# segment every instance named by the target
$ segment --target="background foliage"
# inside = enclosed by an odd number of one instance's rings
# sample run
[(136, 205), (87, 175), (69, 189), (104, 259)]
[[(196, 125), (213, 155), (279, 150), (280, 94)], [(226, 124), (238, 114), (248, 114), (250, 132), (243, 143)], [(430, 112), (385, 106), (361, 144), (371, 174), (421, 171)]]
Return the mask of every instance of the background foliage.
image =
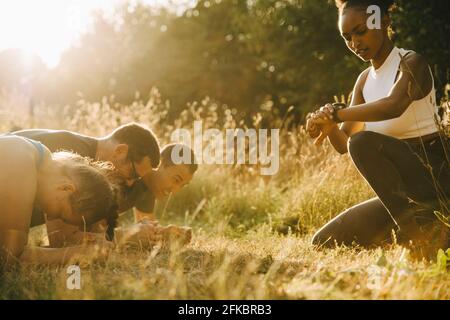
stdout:
[[(95, 136), (105, 135), (121, 124), (135, 121), (151, 127), (164, 145), (175, 128), (192, 129), (193, 120), (202, 119), (205, 128), (227, 129), (246, 126), (280, 128), (280, 169), (277, 175), (261, 177), (258, 167), (247, 165), (201, 165), (192, 182), (167, 202), (158, 204), (155, 212), (160, 223), (191, 226), (195, 232), (192, 242), (185, 247), (162, 252), (159, 248), (114, 251), (107, 262), (82, 267), (82, 290), (66, 290), (66, 268), (30, 265), (4, 275), (0, 282), (0, 299), (441, 299), (450, 300), (450, 249), (431, 252), (430, 261), (418, 260), (414, 252), (396, 245), (370, 250), (342, 247), (321, 251), (310, 244), (312, 236), (323, 224), (344, 210), (375, 195), (354, 167), (348, 155), (338, 155), (328, 143), (315, 147), (300, 124), (295, 121), (316, 105), (350, 91), (359, 71), (366, 67), (348, 52), (336, 31), (337, 15), (332, 1), (316, 0), (237, 0), (203, 1), (180, 17), (141, 5), (131, 10), (126, 6), (118, 8), (114, 19), (107, 19), (98, 13), (93, 30), (81, 38), (77, 46), (66, 52), (57, 68), (49, 71), (37, 57), (27, 68), (19, 63), (20, 50), (8, 50), (0, 54), (0, 133), (16, 128), (61, 128)], [(394, 14), (397, 44), (423, 53), (434, 68), (440, 93), (448, 79), (448, 23), (449, 1), (414, 1), (399, 0), (400, 10)], [(31, 229), (30, 245), (46, 245), (45, 227)], [(121, 225), (131, 224), (133, 217), (129, 211), (120, 217)], [(284, 115), (287, 110), (294, 110), (289, 118)]]
[[(239, 116), (246, 116), (260, 110), (283, 114), (293, 105), (296, 117), (300, 119), (311, 109), (333, 99), (334, 95), (348, 95), (359, 72), (367, 66), (348, 51), (337, 30), (337, 12), (332, 0), (199, 0), (196, 6), (179, 16), (164, 10), (158, 10), (142, 4), (132, 7), (125, 5), (118, 7), (113, 18), (104, 16), (101, 12), (97, 12), (92, 30), (83, 36), (76, 45), (64, 53), (60, 63), (55, 69), (48, 70), (37, 57), (28, 70), (17, 63), (18, 50), (10, 50), (0, 53), (0, 86), (9, 91), (16, 90), (30, 97), (32, 104), (42, 102), (55, 105), (72, 104), (82, 98), (89, 101), (98, 101), (105, 96), (114, 96), (115, 101), (126, 104), (140, 97), (146, 100), (152, 87), (157, 87), (171, 103), (170, 117), (176, 117), (190, 101), (198, 101), (208, 96), (212, 99), (237, 109)], [(393, 15), (397, 45), (423, 53), (433, 67), (440, 98), (449, 79), (449, 22), (450, 2), (445, 0), (398, 0), (398, 9)]]

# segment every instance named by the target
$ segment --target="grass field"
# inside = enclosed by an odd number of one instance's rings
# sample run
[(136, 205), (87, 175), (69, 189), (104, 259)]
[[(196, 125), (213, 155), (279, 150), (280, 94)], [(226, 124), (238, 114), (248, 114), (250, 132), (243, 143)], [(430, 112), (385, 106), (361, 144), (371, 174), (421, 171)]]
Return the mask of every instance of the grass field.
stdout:
[[(450, 251), (438, 253), (435, 261), (430, 262), (413, 260), (408, 250), (396, 245), (372, 250), (341, 247), (333, 249), (319, 250), (310, 245), (312, 234), (327, 221), (346, 208), (373, 196), (373, 192), (355, 170), (347, 155), (337, 155), (327, 143), (322, 146), (314, 146), (300, 126), (281, 132), (280, 172), (272, 177), (262, 177), (252, 166), (201, 166), (192, 183), (165, 204), (158, 205), (157, 215), (161, 224), (176, 224), (192, 226), (194, 233), (192, 241), (187, 247), (168, 250), (117, 249), (105, 263), (96, 263), (82, 268), (82, 290), (68, 290), (66, 286), (66, 267), (23, 266), (20, 270), (6, 274), (0, 287), (0, 299), (259, 299), (450, 299)], [(209, 126), (222, 128), (238, 126), (231, 117), (219, 122), (214, 115), (215, 109), (208, 101), (193, 106), (175, 122), (168, 124), (164, 121), (164, 104), (156, 93), (154, 99), (145, 104), (137, 102), (133, 105), (119, 108), (106, 101), (96, 105), (81, 102), (76, 111), (39, 108), (31, 119), (24, 117), (12, 117), (5, 112), (0, 113), (0, 131), (5, 132), (12, 124), (24, 127), (55, 127), (75, 130), (94, 135), (104, 134), (119, 124), (133, 120), (150, 125), (166, 142), (171, 129), (187, 125), (193, 119), (204, 119)], [(31, 243), (41, 243), (45, 233), (41, 227), (32, 231)], [(128, 213), (121, 217), (122, 226), (131, 223), (132, 215)], [(4, 98), (2, 110), (9, 110)], [(275, 127), (280, 125), (280, 119), (274, 119)], [(51, 117), (38, 117), (51, 112)]]

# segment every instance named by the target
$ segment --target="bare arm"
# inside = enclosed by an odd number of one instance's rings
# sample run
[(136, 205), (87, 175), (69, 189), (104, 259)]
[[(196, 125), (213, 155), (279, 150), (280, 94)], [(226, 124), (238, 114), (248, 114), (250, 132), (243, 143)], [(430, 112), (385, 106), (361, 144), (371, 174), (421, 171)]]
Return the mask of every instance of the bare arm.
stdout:
[[(316, 144), (320, 143), (327, 135), (328, 139), (336, 151), (342, 154), (348, 153), (347, 142), (350, 137), (357, 132), (362, 130), (364, 127), (364, 123), (356, 121), (347, 121), (341, 124), (339, 128), (336, 123), (330, 121), (328, 125), (329, 128), (326, 136), (322, 130), (322, 132), (317, 141)], [(363, 97), (362, 90), (363, 85), (365, 82), (369, 69), (367, 69), (361, 73), (356, 82), (353, 90), (352, 99), (350, 105), (351, 106), (357, 105), (365, 102)]]
[(103, 224), (104, 220), (100, 221), (94, 225), (90, 226), (89, 230), (87, 231), (80, 230), (79, 227), (71, 225), (65, 223), (59, 219), (51, 220), (46, 222), (47, 232), (49, 240), (49, 244), (51, 248), (60, 248), (69, 245), (79, 245), (89, 243), (93, 244), (95, 243), (100, 244), (106, 241), (105, 234), (106, 227)]
[[(346, 121), (341, 124), (339, 129), (337, 128), (328, 136), (330, 142), (338, 153), (344, 154), (348, 152), (347, 142), (350, 137), (354, 134), (364, 129), (364, 122), (354, 121)], [(363, 97), (362, 90), (364, 84), (368, 73), (369, 69), (364, 70), (358, 78), (353, 91), (350, 107), (360, 104), (364, 103), (365, 101)]]
[[(66, 224), (61, 219), (55, 219), (46, 222), (49, 243), (51, 248), (61, 248), (65, 246), (72, 245), (91, 244), (89, 245), (111, 243), (105, 239), (105, 233), (106, 227), (103, 220), (89, 228), (89, 232), (82, 231), (78, 227)], [(155, 242), (159, 241), (161, 237), (155, 233), (159, 227), (157, 221), (153, 219), (153, 220), (147, 218), (147, 214), (141, 212), (142, 216), (140, 216), (141, 220), (136, 224), (124, 227), (119, 227), (115, 229), (115, 242), (122, 244), (129, 242), (139, 242), (135, 239), (144, 239), (147, 241)], [(48, 257), (53, 255), (53, 252), (43, 252), (43, 255)], [(138, 223), (146, 218), (148, 219), (144, 225)], [(58, 259), (58, 253), (54, 253), (56, 258), (51, 258), (51, 260)]]
[(36, 160), (37, 154), (32, 145), (24, 139), (16, 137), (2, 137), (0, 140), (0, 149), (2, 152), (0, 159), (0, 200), (0, 256), (3, 258), (11, 256), (17, 258), (21, 255), (28, 240), (28, 235), (37, 187), (37, 175)]
[(65, 265), (72, 262), (79, 262), (81, 261), (88, 262), (101, 259), (106, 259), (114, 244), (103, 243), (101, 246), (97, 245), (91, 245), (75, 246), (63, 248), (52, 248), (30, 247), (26, 247), (20, 257), (19, 261), (23, 263), (58, 265)]
[[(47, 221), (47, 230), (49, 235), (50, 245), (52, 249), (44, 248), (30, 248), (23, 253), (22, 261), (41, 263), (60, 264), (64, 264), (76, 257), (84, 256), (86, 260), (94, 255), (95, 258), (98, 254), (98, 249), (94, 245), (99, 245), (100, 247), (112, 245), (112, 242), (105, 240), (104, 232), (105, 226), (101, 223), (89, 229), (89, 232), (85, 232), (73, 226), (66, 224), (58, 219)], [(166, 244), (172, 240), (181, 240), (186, 243), (190, 241), (191, 235), (192, 237), (190, 228), (171, 226), (164, 227), (159, 225), (157, 221), (148, 219), (129, 226), (116, 228), (115, 231), (115, 241), (119, 246), (126, 245), (138, 245), (144, 248), (150, 247), (159, 243)], [(54, 250), (55, 246), (59, 248), (65, 245), (79, 245), (81, 244), (90, 244), (87, 246), (68, 247)], [(145, 219), (147, 214), (143, 213)]]
[(338, 117), (344, 121), (359, 121), (366, 122), (381, 121), (396, 118), (402, 115), (413, 101), (421, 99), (431, 90), (432, 82), (427, 62), (423, 57), (416, 53), (412, 53), (403, 59), (400, 65), (400, 72), (399, 77), (387, 97), (368, 103), (364, 103), (358, 104), (352, 108), (349, 108), (337, 111)]
[[(0, 160), (0, 196), (0, 257), (5, 259), (7, 265), (16, 262), (51, 264), (64, 264), (76, 257), (80, 260), (92, 257), (98, 258), (99, 250), (92, 246), (75, 247), (58, 249), (52, 249), (27, 246), (28, 233), (37, 190), (37, 180), (38, 172), (36, 167), (37, 151), (34, 146), (24, 139), (17, 137), (1, 137), (0, 142), (0, 149), (2, 153)], [(50, 151), (45, 150), (45, 161), (51, 157)]]

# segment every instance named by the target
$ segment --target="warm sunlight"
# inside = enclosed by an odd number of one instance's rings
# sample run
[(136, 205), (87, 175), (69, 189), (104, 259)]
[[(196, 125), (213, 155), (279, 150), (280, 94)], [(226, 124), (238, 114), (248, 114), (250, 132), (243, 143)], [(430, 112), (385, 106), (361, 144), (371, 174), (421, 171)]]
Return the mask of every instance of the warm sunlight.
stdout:
[[(11, 300), (11, 314), (17, 314), (25, 300), (32, 300), (34, 314), (76, 315), (85, 320), (89, 314), (77, 301), (102, 301), (95, 308), (104, 319), (110, 312), (130, 320), (141, 310), (148, 318), (179, 319), (282, 319), (285, 312), (304, 316), (309, 299), (314, 314), (339, 307), (339, 300), (344, 300), (343, 311), (356, 313), (346, 301), (391, 301), (418, 301), (399, 308), (403, 314), (416, 305), (427, 311), (421, 301), (433, 300), (432, 312), (440, 302), (449, 312), (450, 289), (450, 83), (449, 0), (0, 0), (0, 317)], [(44, 300), (61, 300), (68, 307), (62, 313), (52, 309), (53, 304)], [(134, 301), (129, 309), (118, 300)], [(333, 304), (321, 309), (321, 299)]]
[[(125, 0), (44, 0), (37, 1), (32, 0), (15, 0), (17, 1), (0, 2), (0, 51), (9, 48), (19, 48), (31, 53), (38, 54), (49, 68), (55, 67), (58, 63), (62, 52), (73, 44), (81, 33), (87, 30), (91, 21), (91, 14), (93, 10), (99, 9), (110, 12), (115, 5), (125, 1)], [(178, 3), (192, 3), (192, 1), (150, 0), (145, 0), (144, 3), (156, 6), (178, 6)], [(136, 2), (130, 1), (131, 5)]]

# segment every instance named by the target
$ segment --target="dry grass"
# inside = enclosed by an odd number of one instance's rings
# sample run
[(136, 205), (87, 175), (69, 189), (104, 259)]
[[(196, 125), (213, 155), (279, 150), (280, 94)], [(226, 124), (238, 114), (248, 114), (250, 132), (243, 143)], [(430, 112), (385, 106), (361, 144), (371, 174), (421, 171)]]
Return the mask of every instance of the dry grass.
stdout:
[[(82, 269), (82, 290), (67, 290), (66, 285), (66, 269), (46, 266), (23, 266), (20, 270), (6, 274), (0, 287), (0, 299), (228, 299), (450, 299), (449, 251), (446, 256), (442, 251), (436, 262), (417, 261), (410, 258), (409, 251), (398, 246), (374, 250), (341, 247), (327, 250), (318, 250), (310, 245), (310, 238), (317, 228), (344, 209), (373, 196), (372, 191), (358, 175), (347, 156), (339, 156), (326, 144), (320, 147), (313, 146), (300, 127), (282, 131), (280, 170), (276, 176), (265, 178), (259, 175), (259, 170), (246, 166), (202, 166), (191, 184), (167, 203), (158, 206), (157, 214), (162, 224), (171, 223), (188, 225), (194, 228), (193, 242), (185, 248), (173, 248), (167, 251), (130, 249), (122, 251), (116, 250), (106, 263), (96, 263)], [(175, 127), (189, 127), (194, 119), (204, 119), (207, 127), (230, 128), (241, 126), (231, 111), (222, 110), (208, 100), (192, 105), (174, 121), (166, 117), (171, 107), (154, 91), (149, 102), (138, 101), (131, 106), (121, 106), (107, 99), (97, 104), (82, 102), (76, 107), (54, 108), (42, 105), (35, 108), (33, 117), (29, 117), (25, 107), (11, 106), (12, 98), (0, 97), (0, 132), (8, 131), (11, 126), (63, 128), (100, 136), (123, 122), (136, 121), (150, 125), (165, 143)], [(44, 232), (42, 227), (32, 231), (32, 242), (41, 243)], [(131, 222), (131, 214), (125, 214), (120, 220), (123, 225)], [(254, 125), (258, 127), (266, 115), (255, 117)], [(273, 127), (280, 126), (282, 119), (271, 119)]]
[(198, 233), (189, 247), (163, 252), (129, 251), (115, 252), (105, 264), (95, 264), (89, 268), (82, 268), (82, 290), (66, 290), (66, 268), (44, 267), (24, 267), (21, 272), (8, 275), (0, 292), (3, 299), (203, 299), (450, 299), (450, 277), (444, 268), (423, 262), (413, 262), (409, 260), (407, 251), (397, 246), (386, 250), (361, 250), (344, 248), (322, 251), (317, 251), (308, 244), (309, 237), (281, 236), (263, 232), (256, 232), (237, 239), (203, 233)]

